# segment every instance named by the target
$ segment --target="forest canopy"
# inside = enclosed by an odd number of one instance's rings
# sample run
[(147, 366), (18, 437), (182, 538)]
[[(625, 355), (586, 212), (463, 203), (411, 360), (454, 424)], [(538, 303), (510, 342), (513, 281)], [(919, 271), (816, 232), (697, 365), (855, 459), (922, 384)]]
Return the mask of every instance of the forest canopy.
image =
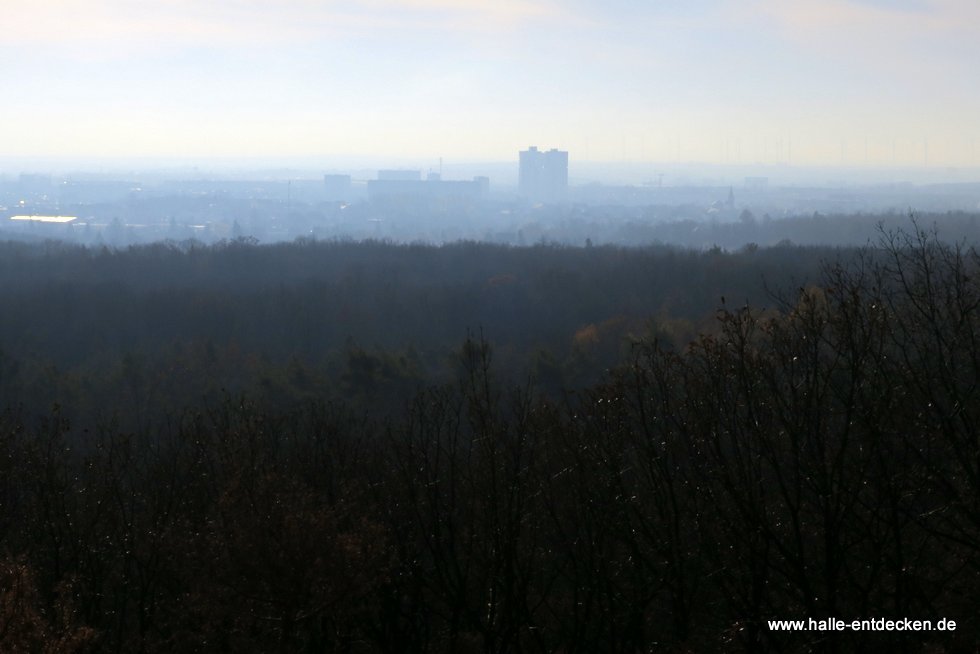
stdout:
[[(182, 651), (533, 652), (898, 649), (951, 652), (975, 645), (980, 563), (978, 436), (980, 351), (980, 256), (972, 246), (949, 244), (915, 224), (903, 232), (884, 232), (874, 247), (844, 250), (794, 247), (693, 251), (670, 248), (443, 246), (302, 242), (279, 246), (164, 244), (121, 250), (3, 244), (0, 322), (0, 507), (0, 649), (34, 651)], [(839, 634), (769, 631), (767, 620), (818, 617), (955, 619), (957, 632)]]

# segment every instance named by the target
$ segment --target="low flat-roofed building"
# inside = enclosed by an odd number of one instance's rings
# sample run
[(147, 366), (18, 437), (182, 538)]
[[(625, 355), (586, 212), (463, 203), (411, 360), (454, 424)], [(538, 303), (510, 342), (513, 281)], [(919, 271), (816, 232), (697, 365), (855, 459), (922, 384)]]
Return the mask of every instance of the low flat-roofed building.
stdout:
[(489, 179), (485, 177), (479, 177), (472, 180), (453, 180), (429, 179), (425, 181), (417, 180), (390, 180), (386, 179), (370, 180), (366, 183), (369, 197), (372, 201), (383, 199), (404, 199), (408, 200), (431, 199), (454, 199), (476, 200), (484, 196), (489, 188)]
[(350, 200), (352, 185), (352, 180), (350, 175), (344, 174), (328, 174), (324, 176), (324, 189), (328, 200), (333, 201), (346, 201)]
[(67, 224), (77, 220), (77, 216), (58, 216), (36, 215), (17, 215), (9, 217), (11, 221), (30, 223), (66, 224)]
[(383, 181), (421, 181), (421, 170), (388, 170), (379, 170), (377, 174), (377, 179)]

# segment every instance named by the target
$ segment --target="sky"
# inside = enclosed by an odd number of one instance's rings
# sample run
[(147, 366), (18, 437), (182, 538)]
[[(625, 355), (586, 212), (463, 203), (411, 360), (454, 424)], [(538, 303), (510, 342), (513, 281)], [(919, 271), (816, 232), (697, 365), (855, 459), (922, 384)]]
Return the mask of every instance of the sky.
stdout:
[(570, 150), (570, 160), (695, 162), (729, 164), (970, 167), (980, 165), (980, 1), (963, 0), (343, 0), (1, 0), (0, 76), (7, 90), (0, 111), (0, 157), (323, 158), (444, 158), (448, 161), (507, 161), (529, 145)]

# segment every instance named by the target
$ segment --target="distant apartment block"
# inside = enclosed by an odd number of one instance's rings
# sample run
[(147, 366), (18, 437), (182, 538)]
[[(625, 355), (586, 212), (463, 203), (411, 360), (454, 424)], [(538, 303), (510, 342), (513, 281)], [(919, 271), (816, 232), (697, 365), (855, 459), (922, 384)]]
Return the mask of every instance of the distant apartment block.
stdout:
[(379, 170), (377, 174), (377, 179), (380, 181), (396, 181), (409, 182), (414, 181), (416, 182), (421, 181), (421, 170), (399, 170)]
[(568, 188), (568, 152), (555, 149), (540, 152), (537, 147), (531, 146), (528, 150), (519, 152), (519, 190), (521, 195), (531, 200), (538, 201), (552, 201), (564, 198)]
[(424, 181), (421, 178), (421, 171), (403, 171), (381, 170), (378, 174), (378, 178), (367, 182), (368, 197), (373, 201), (384, 200), (417, 201), (422, 200), (450, 200), (475, 201), (486, 195), (489, 189), (489, 177), (476, 177), (471, 180), (443, 180), (438, 173), (429, 173)]
[(349, 201), (351, 193), (351, 176), (343, 174), (328, 174), (324, 176), (324, 188), (327, 200), (338, 202)]

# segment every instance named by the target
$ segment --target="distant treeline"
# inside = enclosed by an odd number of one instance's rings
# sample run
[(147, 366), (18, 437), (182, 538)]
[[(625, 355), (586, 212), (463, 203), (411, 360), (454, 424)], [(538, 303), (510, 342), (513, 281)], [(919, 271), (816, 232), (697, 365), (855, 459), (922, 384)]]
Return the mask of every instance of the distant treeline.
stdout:
[[(648, 244), (667, 243), (677, 246), (703, 249), (715, 246), (735, 250), (747, 247), (785, 245), (860, 247), (878, 242), (881, 231), (893, 231), (909, 225), (909, 213), (896, 211), (887, 213), (820, 213), (772, 216), (767, 213), (743, 209), (736, 220), (718, 220), (705, 215), (672, 216), (668, 213), (655, 221), (644, 217), (594, 230), (593, 241), (620, 244)], [(917, 222), (922, 225), (939, 225), (944, 239), (951, 242), (964, 240), (975, 242), (980, 229), (978, 212), (949, 211), (940, 213), (917, 213)], [(578, 234), (590, 232), (586, 226), (578, 225)], [(548, 238), (558, 238), (549, 231)]]
[(631, 340), (657, 335), (678, 348), (716, 326), (715, 313), (722, 306), (769, 305), (766, 286), (794, 288), (817, 278), (821, 263), (850, 255), (828, 248), (783, 247), (726, 253), (717, 248), (702, 252), (662, 246), (638, 249), (611, 247), (576, 248), (548, 245), (523, 248), (473, 243), (441, 246), (309, 241), (267, 246), (240, 240), (209, 246), (187, 241), (117, 249), (0, 243), (0, 391), (7, 402), (42, 414), (56, 402), (73, 416), (111, 415), (123, 420), (157, 418), (223, 392), (244, 392), (282, 402), (318, 398), (353, 400), (373, 409), (399, 405), (428, 384), (446, 381), (456, 373), (451, 358), (467, 334), (480, 335), (495, 347), (498, 370), (512, 379), (529, 378), (553, 394), (591, 384), (626, 351)]
[[(885, 234), (875, 249), (835, 252), (786, 247), (736, 253), (538, 247), (523, 251), (467, 244), (444, 248), (308, 243), (262, 249), (239, 243), (213, 248), (164, 246), (116, 252), (8, 248), (3, 265), (19, 256), (19, 277), (4, 290), (3, 342), (15, 335), (36, 349), (8, 350), (3, 393), (21, 392), (22, 367), (48, 366), (49, 393), (74, 392), (74, 402), (32, 413), (28, 396), (0, 416), (0, 650), (70, 652), (307, 652), (972, 651), (979, 644), (975, 608), (980, 605), (980, 257), (975, 249), (948, 245), (913, 226), (910, 233)], [(956, 632), (772, 632), (767, 619), (952, 618)], [(548, 356), (562, 376), (582, 356), (589, 383), (552, 390), (513, 363), (549, 344)], [(327, 325), (340, 296), (376, 341), (346, 342), (350, 335)], [(304, 384), (319, 357), (337, 396)], [(453, 341), (447, 332), (484, 317), (483, 335)], [(609, 333), (608, 315), (636, 318), (644, 329)], [(391, 385), (388, 368), (414, 370), (419, 387)], [(347, 360), (336, 379), (328, 374), (331, 347)], [(160, 415), (162, 397), (176, 402), (200, 391), (205, 395)], [(618, 341), (607, 367), (600, 350), (605, 338)], [(238, 373), (239, 387), (211, 392), (208, 383), (225, 383)], [(163, 371), (169, 346), (187, 354)], [(321, 346), (316, 335), (331, 328), (337, 342)], [(308, 346), (296, 343), (306, 324), (314, 331)], [(190, 388), (162, 387), (168, 373)], [(427, 360), (430, 344), (443, 358), (438, 366)], [(263, 328), (252, 332), (238, 316), (249, 316)], [(120, 382), (99, 376), (116, 366)], [(264, 375), (285, 377), (264, 387)]]
[[(890, 231), (908, 225), (910, 207), (883, 212), (856, 213), (829, 209), (835, 202), (818, 202), (819, 210), (807, 208), (807, 191), (802, 188), (787, 210), (775, 196), (760, 206), (709, 208), (703, 203), (637, 206), (581, 204), (526, 205), (490, 202), (462, 210), (449, 204), (440, 207), (393, 203), (356, 203), (341, 209), (336, 203), (290, 211), (288, 216), (275, 216), (284, 208), (249, 209), (256, 202), (223, 197), (149, 198), (120, 208), (79, 206), (68, 210), (77, 215), (110, 214), (99, 226), (90, 219), (79, 225), (41, 225), (30, 223), (16, 229), (0, 220), (0, 240), (43, 243), (45, 239), (60, 239), (98, 249), (103, 246), (119, 248), (168, 238), (179, 242), (192, 237), (211, 245), (228, 238), (255, 237), (265, 244), (307, 238), (361, 240), (370, 238), (404, 244), (421, 241), (442, 244), (468, 240), (524, 247), (549, 243), (580, 247), (590, 244), (635, 247), (662, 245), (703, 250), (718, 247), (728, 250), (784, 244), (812, 246), (860, 247), (877, 241), (880, 226)], [(975, 211), (915, 212), (921, 225), (939, 224), (946, 240), (976, 239), (980, 209), (980, 190), (975, 191)], [(172, 214), (187, 202), (200, 206), (202, 213), (217, 212), (209, 219), (194, 210), (178, 224)], [(843, 190), (839, 206), (852, 206), (854, 197)], [(179, 199), (176, 209), (169, 203)]]

